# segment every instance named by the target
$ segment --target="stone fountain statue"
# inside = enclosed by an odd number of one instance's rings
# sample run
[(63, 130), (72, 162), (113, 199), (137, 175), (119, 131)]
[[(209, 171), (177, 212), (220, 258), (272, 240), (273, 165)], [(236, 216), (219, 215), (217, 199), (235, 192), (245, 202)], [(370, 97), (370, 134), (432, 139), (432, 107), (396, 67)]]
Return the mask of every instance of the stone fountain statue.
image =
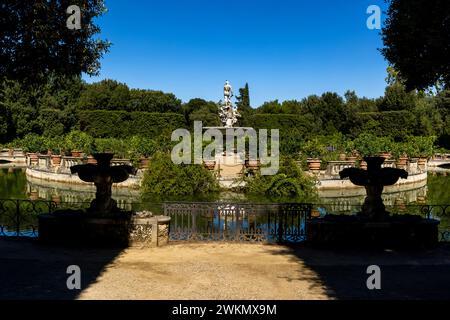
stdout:
[(374, 220), (378, 221), (383, 220), (390, 214), (385, 209), (381, 195), (385, 186), (394, 185), (400, 178), (407, 179), (408, 174), (404, 169), (386, 168), (382, 168), (385, 159), (381, 157), (367, 157), (363, 159), (367, 162), (367, 170), (355, 168), (347, 168), (340, 172), (341, 179), (350, 178), (351, 182), (356, 185), (365, 187), (367, 195), (362, 208), (361, 216), (370, 220)]
[(89, 164), (79, 165), (71, 167), (71, 173), (73, 174), (77, 173), (80, 179), (86, 182), (94, 183), (96, 190), (96, 198), (92, 201), (88, 212), (97, 215), (107, 215), (120, 211), (115, 200), (111, 198), (112, 192), (112, 183), (119, 183), (127, 180), (130, 174), (135, 175), (137, 171), (134, 167), (127, 165), (111, 166), (111, 161), (114, 154), (103, 153), (93, 155), (97, 161), (97, 165), (93, 164)]
[(106, 153), (94, 154), (97, 164), (90, 164), (78, 165), (71, 167), (72, 174), (77, 174), (81, 180), (96, 184), (96, 197), (91, 203), (90, 208), (83, 210), (62, 209), (39, 216), (39, 240), (47, 243), (84, 245), (131, 246), (149, 247), (167, 244), (170, 217), (162, 216), (155, 216), (150, 212), (142, 212), (126, 211), (119, 209), (115, 200), (111, 197), (113, 183), (118, 183), (126, 181), (130, 174), (135, 175), (138, 171), (131, 166), (127, 165), (110, 166), (113, 154)]
[(219, 114), (219, 115), (224, 126), (224, 127), (228, 128), (232, 128), (237, 122), (240, 115), (237, 109), (237, 107), (233, 106), (232, 100), (231, 100), (233, 96), (232, 86), (230, 84), (227, 80), (224, 86), (224, 104), (220, 107)]
[(361, 211), (358, 215), (342, 215), (328, 214), (323, 217), (309, 219), (306, 224), (307, 241), (312, 244), (329, 247), (342, 246), (351, 248), (358, 247), (397, 248), (413, 248), (434, 247), (439, 243), (438, 233), (439, 220), (424, 218), (419, 215), (409, 214), (391, 214), (386, 211), (381, 195), (385, 186), (393, 185), (401, 178), (406, 179), (408, 174), (405, 170), (392, 168), (382, 168), (385, 159), (378, 157), (368, 157), (363, 159), (367, 162), (367, 170), (355, 168), (347, 168), (340, 172), (341, 179), (348, 178), (356, 185), (365, 187), (367, 195)]

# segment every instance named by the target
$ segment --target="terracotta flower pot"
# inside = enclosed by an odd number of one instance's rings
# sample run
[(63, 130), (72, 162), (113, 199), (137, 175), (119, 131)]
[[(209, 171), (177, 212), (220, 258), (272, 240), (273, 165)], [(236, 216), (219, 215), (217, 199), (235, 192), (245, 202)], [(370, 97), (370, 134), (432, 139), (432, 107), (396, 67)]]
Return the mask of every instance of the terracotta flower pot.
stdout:
[(150, 160), (149, 158), (141, 157), (139, 161), (139, 168), (142, 169), (148, 169), (149, 167)]
[(38, 159), (39, 161), (38, 154), (36, 153), (29, 153), (28, 156), (30, 160), (30, 164), (33, 165), (38, 165)]
[(402, 156), (401, 158), (400, 156), (397, 162), (397, 167), (405, 167), (407, 165), (408, 157), (406, 157)]
[(321, 165), (321, 160), (319, 159), (308, 159), (307, 161), (309, 170), (315, 172), (320, 171)]
[(423, 158), (419, 158), (418, 162), (417, 160), (417, 165), (420, 169), (425, 170), (426, 166), (427, 167), (428, 160), (429, 159), (421, 157)]
[(209, 170), (214, 170), (216, 165), (216, 161), (204, 161), (204, 166)]
[(379, 156), (387, 160), (391, 158), (392, 154), (389, 152), (381, 152)]
[(258, 160), (246, 160), (245, 162), (245, 166), (249, 169), (255, 169), (259, 168), (260, 164)]
[(357, 158), (356, 156), (350, 156), (346, 157), (346, 159), (347, 161), (356, 162)]
[(51, 159), (53, 166), (60, 166), (62, 157), (60, 156), (62, 155), (51, 155)]
[(360, 164), (360, 169), (367, 170), (367, 162), (365, 161), (361, 161)]
[(347, 157), (345, 153), (341, 153), (340, 155), (339, 153), (339, 159), (338, 157), (339, 161), (345, 161)]
[(95, 159), (93, 159), (95, 158), (91, 155), (87, 157), (87, 164), (97, 164), (97, 160)]
[(73, 157), (80, 158), (82, 154), (82, 151), (76, 150), (75, 150), (71, 151), (72, 158)]

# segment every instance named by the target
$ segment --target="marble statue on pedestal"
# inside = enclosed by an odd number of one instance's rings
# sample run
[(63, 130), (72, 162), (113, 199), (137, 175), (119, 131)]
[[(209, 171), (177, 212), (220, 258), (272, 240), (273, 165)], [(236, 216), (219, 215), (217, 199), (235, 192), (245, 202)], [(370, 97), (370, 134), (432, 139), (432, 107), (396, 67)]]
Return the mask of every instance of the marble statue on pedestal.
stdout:
[(223, 124), (227, 128), (232, 128), (234, 124), (236, 124), (240, 115), (237, 109), (233, 104), (231, 98), (232, 100), (233, 94), (232, 87), (227, 80), (224, 86), (224, 100), (223, 105), (220, 106), (219, 115)]

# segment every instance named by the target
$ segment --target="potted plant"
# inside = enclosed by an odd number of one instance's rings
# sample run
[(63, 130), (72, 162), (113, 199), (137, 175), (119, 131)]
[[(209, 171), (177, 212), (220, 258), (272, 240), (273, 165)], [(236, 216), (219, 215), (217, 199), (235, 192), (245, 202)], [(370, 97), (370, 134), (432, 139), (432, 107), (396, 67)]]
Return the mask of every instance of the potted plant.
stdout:
[(309, 170), (315, 172), (319, 171), (321, 167), (321, 162), (320, 158), (325, 152), (325, 147), (321, 144), (320, 143), (317, 138), (315, 139), (310, 140), (303, 146), (302, 151), (302, 152), (307, 158), (307, 162)]
[(45, 144), (49, 154), (51, 158), (51, 163), (55, 166), (60, 166), (62, 157), (61, 158), (61, 154), (60, 139), (56, 138), (47, 137), (45, 140)]
[(392, 150), (393, 142), (391, 138), (387, 137), (378, 137), (376, 142), (377, 148), (379, 148), (380, 151), (379, 156), (382, 157), (387, 160), (391, 158), (392, 154), (391, 152)]
[(429, 158), (433, 156), (434, 152), (434, 145), (436, 138), (437, 137), (432, 136), (428, 137), (424, 137), (420, 136), (421, 137), (415, 137), (413, 140), (414, 145), (417, 147), (417, 156), (419, 157), (418, 162), (418, 166), (423, 170), (425, 169)]
[(83, 152), (87, 154), (92, 153), (94, 140), (91, 136), (84, 132), (76, 130), (72, 130), (65, 138), (65, 143), (68, 149), (70, 149), (73, 157), (81, 157)]
[(87, 164), (97, 164), (97, 160), (91, 155), (87, 156)]
[(355, 145), (354, 141), (350, 140), (347, 140), (344, 144), (344, 148), (345, 156), (344, 160), (351, 161), (356, 161), (357, 159), (358, 153), (355, 147)]
[(356, 150), (358, 151), (362, 158), (363, 157), (378, 156), (381, 151), (383, 148), (380, 144), (380, 139), (373, 135), (373, 134), (368, 133), (364, 133), (354, 140)]
[(360, 160), (359, 164), (359, 168), (365, 170), (367, 170), (367, 166), (368, 166), (367, 162), (363, 159), (361, 160)]
[(133, 162), (137, 164), (140, 169), (148, 169), (150, 162), (150, 156), (155, 153), (156, 149), (155, 141), (141, 136), (133, 136), (130, 141), (130, 148), (129, 152), (131, 155), (131, 159), (133, 159)]
[(43, 149), (44, 145), (44, 139), (36, 134), (28, 134), (20, 142), (21, 146), (26, 153), (30, 160), (30, 165), (37, 165), (39, 157), (38, 158), (38, 153)]
[(392, 154), (396, 160), (397, 160), (396, 165), (398, 168), (402, 168), (406, 167), (408, 160), (408, 150), (409, 152), (408, 144), (404, 143), (394, 143), (392, 147)]

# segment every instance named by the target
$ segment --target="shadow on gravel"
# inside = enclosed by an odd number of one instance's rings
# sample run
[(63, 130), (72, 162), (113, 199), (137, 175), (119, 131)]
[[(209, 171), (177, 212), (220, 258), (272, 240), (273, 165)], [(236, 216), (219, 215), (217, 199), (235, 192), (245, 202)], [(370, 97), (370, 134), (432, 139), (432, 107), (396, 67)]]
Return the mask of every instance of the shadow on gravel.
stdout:
[[(446, 300), (450, 299), (450, 246), (444, 243), (438, 248), (430, 250), (414, 251), (360, 250), (332, 249), (312, 248), (305, 245), (286, 245), (286, 250), (279, 254), (294, 255), (297, 262), (303, 262), (305, 266), (309, 268), (316, 273), (318, 278), (313, 282), (312, 286), (322, 286), (331, 299), (384, 300)], [(381, 269), (381, 290), (369, 290), (366, 283), (369, 276), (366, 269), (371, 265), (378, 265)]]
[[(80, 293), (96, 281), (107, 265), (120, 255), (123, 249), (111, 248), (84, 248), (72, 247), (72, 248), (42, 245), (35, 240), (18, 239), (0, 239), (0, 300), (19, 299), (58, 299), (69, 300), (76, 299)], [(67, 268), (71, 265), (78, 265), (81, 270), (81, 290), (68, 290), (67, 285), (67, 279), (72, 274), (67, 274)]]

